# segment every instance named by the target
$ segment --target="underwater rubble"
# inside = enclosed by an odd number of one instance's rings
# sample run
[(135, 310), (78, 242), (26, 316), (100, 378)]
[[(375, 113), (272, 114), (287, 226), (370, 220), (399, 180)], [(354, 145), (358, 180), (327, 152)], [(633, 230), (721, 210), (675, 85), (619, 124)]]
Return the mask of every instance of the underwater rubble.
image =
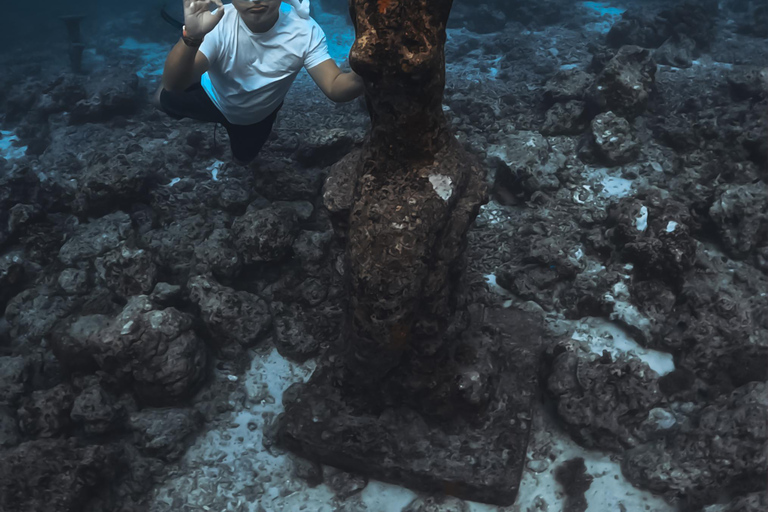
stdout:
[[(768, 9), (755, 1), (648, 3), (616, 12), (587, 3), (483, 1), (480, 7), (456, 0), (446, 45), (447, 85), (443, 109), (461, 144), (485, 163), (492, 197), (468, 234), (466, 303), (524, 312), (540, 321), (545, 349), (536, 365), (541, 383), (533, 418), (519, 418), (530, 440), (516, 505), (497, 510), (600, 510), (763, 511), (768, 505), (768, 127)], [(345, 304), (343, 238), (338, 217), (323, 189), (330, 165), (347, 165), (366, 135), (368, 117), (359, 102), (336, 107), (325, 102), (305, 75), (298, 79), (261, 158), (250, 168), (228, 163), (226, 135), (190, 121), (174, 122), (148, 105), (151, 77), (137, 75), (147, 62), (108, 43), (120, 37), (104, 28), (96, 36), (110, 65), (84, 54), (86, 74), (73, 74), (51, 49), (37, 49), (34, 60), (5, 55), (0, 87), (2, 127), (0, 174), (0, 511), (71, 511), (286, 510), (434, 512), (491, 510), (437, 493), (430, 481), (406, 490), (289, 455), (281, 445), (276, 426), (285, 406), (298, 407), (290, 386), (307, 381), (341, 329)], [(392, 469), (382, 454), (376, 479), (401, 471), (418, 480), (443, 461), (438, 453), (419, 459), (419, 435), (432, 432), (426, 425), (421, 433), (382, 432), (373, 445), (392, 435), (414, 450), (413, 467)], [(453, 470), (462, 482), (489, 476), (469, 465)], [(360, 425), (341, 423), (335, 436), (372, 434)], [(475, 441), (503, 444), (503, 426), (492, 425), (493, 437)], [(157, 42), (149, 28), (130, 27), (131, 35)], [(329, 2), (326, 18), (345, 12)], [(368, 460), (354, 461), (363, 473)]]

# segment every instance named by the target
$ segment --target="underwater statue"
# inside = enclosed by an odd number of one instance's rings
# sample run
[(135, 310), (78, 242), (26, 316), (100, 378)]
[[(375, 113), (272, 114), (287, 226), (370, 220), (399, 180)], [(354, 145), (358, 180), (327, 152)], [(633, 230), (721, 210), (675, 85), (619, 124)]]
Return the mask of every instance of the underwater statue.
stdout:
[(536, 326), (519, 312), (473, 303), (464, 286), (466, 234), (487, 197), (484, 169), (454, 138), (441, 107), (445, 82), (444, 44), (451, 0), (350, 0), (350, 12), (357, 36), (350, 53), (351, 68), (362, 78), (371, 122), (370, 133), (359, 151), (352, 152), (332, 167), (324, 189), (323, 200), (346, 244), (347, 317), (337, 350), (330, 353), (306, 385), (294, 385), (282, 397), (287, 410), (280, 421), (279, 442), (310, 459), (417, 489), (502, 505), (514, 503), (527, 447), (539, 335)]

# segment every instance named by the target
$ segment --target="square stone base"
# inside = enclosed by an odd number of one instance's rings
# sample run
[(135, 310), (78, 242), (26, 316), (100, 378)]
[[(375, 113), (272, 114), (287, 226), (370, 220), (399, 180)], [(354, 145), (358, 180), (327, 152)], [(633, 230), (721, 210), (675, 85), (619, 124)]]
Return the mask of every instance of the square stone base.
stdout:
[[(485, 313), (485, 326), (463, 335), (459, 351), (471, 356), (446, 371), (426, 376), (421, 372), (415, 377), (429, 380), (425, 387), (434, 388), (460, 386), (458, 394), (435, 392), (432, 396), (459, 403), (441, 404), (431, 410), (452, 412), (446, 417), (425, 416), (423, 408), (413, 405), (387, 406), (387, 397), (365, 397), (367, 392), (342, 384), (341, 369), (330, 362), (318, 369), (308, 383), (291, 387), (284, 395), (285, 413), (279, 421), (278, 444), (312, 460), (424, 492), (446, 494), (469, 500), (504, 506), (515, 502), (525, 459), (531, 423), (531, 409), (536, 395), (541, 341), (539, 326), (522, 312), (509, 309), (495, 309)], [(393, 386), (385, 383), (381, 389), (396, 389), (403, 397), (403, 380), (414, 380), (399, 370), (390, 378), (399, 380)], [(482, 382), (482, 389), (463, 393), (468, 382)], [(468, 397), (468, 403), (462, 402), (461, 397)]]

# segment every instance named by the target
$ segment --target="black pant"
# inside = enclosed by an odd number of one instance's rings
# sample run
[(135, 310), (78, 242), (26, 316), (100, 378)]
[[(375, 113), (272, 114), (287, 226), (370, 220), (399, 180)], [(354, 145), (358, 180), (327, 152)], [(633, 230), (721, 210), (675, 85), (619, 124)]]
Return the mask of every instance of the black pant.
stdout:
[(238, 125), (230, 123), (210, 99), (199, 82), (182, 92), (172, 92), (165, 90), (161, 91), (160, 100), (161, 109), (176, 119), (189, 118), (201, 121), (219, 123), (225, 127), (229, 135), (231, 148), (234, 158), (239, 161), (246, 163), (251, 161), (256, 157), (271, 133), (272, 127), (282, 103), (265, 119), (257, 123), (249, 125)]

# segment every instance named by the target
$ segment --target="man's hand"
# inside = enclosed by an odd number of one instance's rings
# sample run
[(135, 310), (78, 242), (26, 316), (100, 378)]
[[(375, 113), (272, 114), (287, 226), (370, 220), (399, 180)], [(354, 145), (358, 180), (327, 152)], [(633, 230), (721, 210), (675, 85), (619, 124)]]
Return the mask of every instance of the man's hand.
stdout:
[[(200, 1), (194, 0), (184, 0), (184, 21), (187, 34), (190, 38), (197, 39), (201, 39), (207, 34), (212, 31), (225, 14), (221, 0), (204, 0)], [(218, 9), (215, 14), (210, 11), (211, 5), (215, 5)]]

